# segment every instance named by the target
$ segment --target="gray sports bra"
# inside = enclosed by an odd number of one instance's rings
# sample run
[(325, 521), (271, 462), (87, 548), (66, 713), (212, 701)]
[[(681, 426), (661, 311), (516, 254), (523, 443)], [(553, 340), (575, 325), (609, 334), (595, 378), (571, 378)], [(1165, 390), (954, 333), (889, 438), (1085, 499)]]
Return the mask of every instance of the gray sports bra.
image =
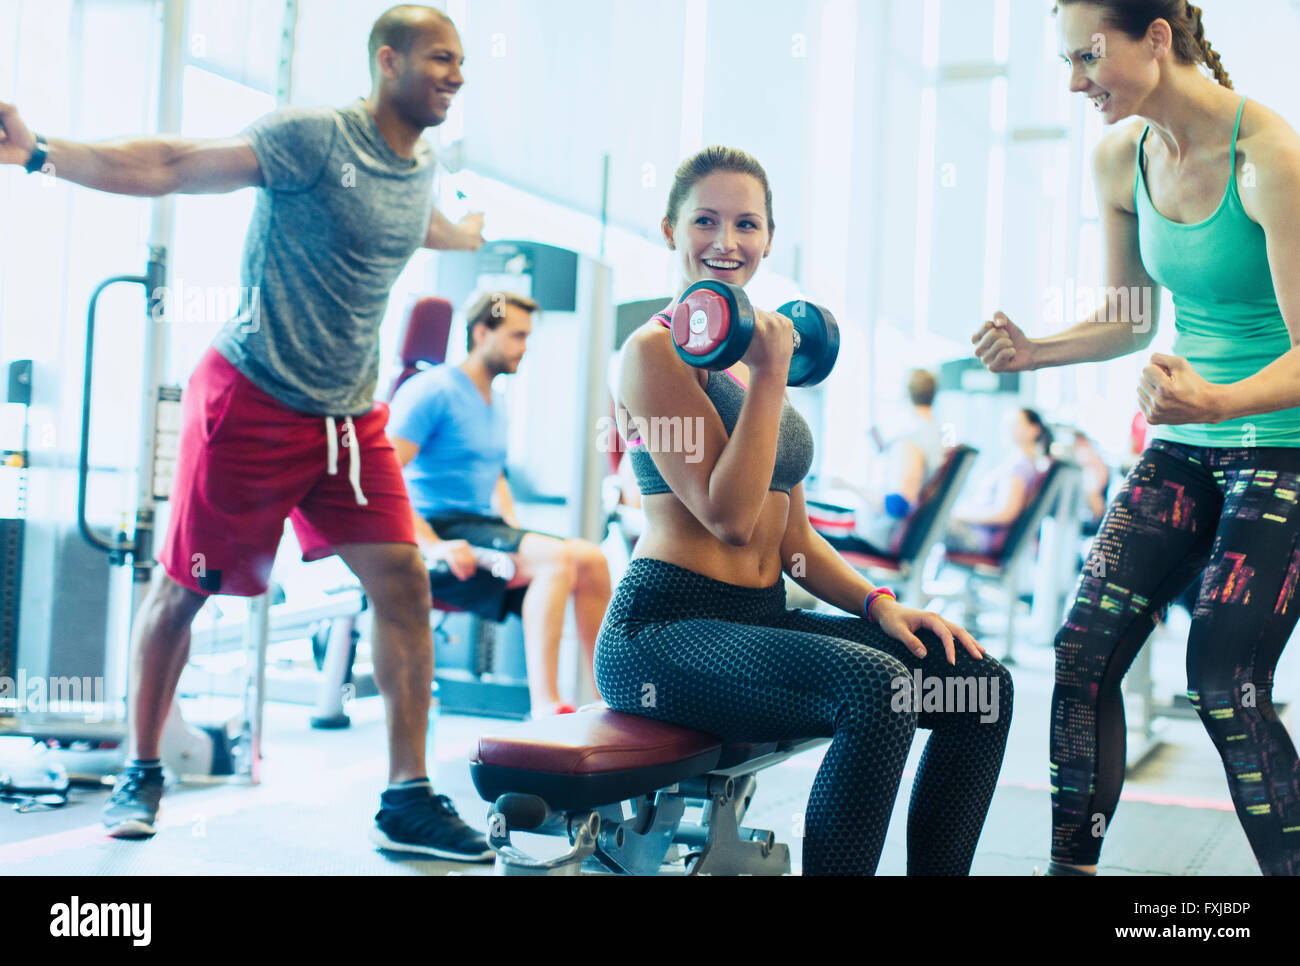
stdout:
[[(806, 476), (812, 464), (813, 442), (809, 425), (787, 400), (783, 405), (774, 469), (769, 489), (787, 493)], [(699, 443), (685, 434), (686, 427), (676, 425), (682, 420), (669, 420), (667, 427), (649, 426), (651, 438), (628, 444), (628, 453), (638, 486), (644, 496), (671, 492), (671, 488), (664, 480), (654, 463), (649, 448), (666, 450), (673, 446), (693, 446)], [(728, 435), (734, 430), (744, 398), (745, 389), (730, 373), (709, 371), (705, 391), (718, 413)], [(666, 312), (654, 317), (668, 324)]]

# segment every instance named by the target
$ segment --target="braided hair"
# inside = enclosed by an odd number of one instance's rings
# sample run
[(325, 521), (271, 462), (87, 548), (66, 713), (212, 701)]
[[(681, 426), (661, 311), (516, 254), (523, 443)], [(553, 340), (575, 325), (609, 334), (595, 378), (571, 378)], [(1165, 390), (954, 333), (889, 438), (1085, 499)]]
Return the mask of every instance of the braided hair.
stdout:
[(1103, 8), (1106, 20), (1113, 27), (1134, 40), (1142, 39), (1153, 21), (1163, 19), (1169, 24), (1173, 37), (1173, 51), (1180, 62), (1196, 65), (1205, 63), (1219, 84), (1228, 89), (1232, 89), (1232, 83), (1219, 55), (1209, 43), (1204, 29), (1202, 9), (1188, 0), (1056, 0), (1055, 13), (1060, 7), (1077, 3), (1086, 3)]

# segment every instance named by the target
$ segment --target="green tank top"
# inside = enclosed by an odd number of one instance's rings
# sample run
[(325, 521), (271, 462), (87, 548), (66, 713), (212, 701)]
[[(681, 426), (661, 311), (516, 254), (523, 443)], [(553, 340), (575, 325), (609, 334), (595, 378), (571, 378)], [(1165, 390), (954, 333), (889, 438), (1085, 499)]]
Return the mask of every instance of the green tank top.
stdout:
[[(1192, 225), (1169, 221), (1154, 208), (1143, 171), (1144, 145), (1150, 127), (1146, 128), (1139, 143), (1134, 198), (1138, 218), (1141, 260), (1152, 279), (1169, 290), (1174, 301), (1176, 334), (1172, 354), (1186, 358), (1197, 373), (1212, 384), (1234, 383), (1253, 375), (1293, 348), (1271, 277), (1264, 230), (1246, 214), (1238, 191), (1236, 175), (1236, 145), (1245, 98), (1241, 99), (1234, 129), (1227, 188), (1218, 209), (1205, 221)], [(1164, 425), (1153, 427), (1153, 438), (1206, 447), (1300, 447), (1300, 407), (1212, 424)]]

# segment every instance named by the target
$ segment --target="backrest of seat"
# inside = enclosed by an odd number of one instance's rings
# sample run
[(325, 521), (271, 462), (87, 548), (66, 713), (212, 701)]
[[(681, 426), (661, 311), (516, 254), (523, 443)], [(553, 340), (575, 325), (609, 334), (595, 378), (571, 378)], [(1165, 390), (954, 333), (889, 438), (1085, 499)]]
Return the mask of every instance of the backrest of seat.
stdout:
[(1003, 565), (1011, 563), (1036, 537), (1042, 521), (1054, 504), (1065, 474), (1071, 467), (1062, 461), (1053, 459), (1032, 487), (1024, 510), (1009, 527), (1001, 549), (995, 554)]
[(424, 367), (445, 363), (452, 318), (452, 305), (447, 299), (438, 297), (420, 298), (412, 305), (399, 340), (399, 357), (403, 370), (394, 381), (389, 392), (390, 399), (404, 382)]
[(404, 367), (402, 371), (394, 380), (390, 388), (388, 395), (389, 402), (392, 400), (400, 386), (417, 373), (421, 371), (423, 367), (413, 365)]
[(915, 561), (923, 558), (947, 527), (948, 519), (966, 478), (973, 466), (979, 451), (960, 443), (949, 450), (939, 468), (923, 488), (916, 511), (909, 516), (896, 542), (898, 558), (903, 561)]

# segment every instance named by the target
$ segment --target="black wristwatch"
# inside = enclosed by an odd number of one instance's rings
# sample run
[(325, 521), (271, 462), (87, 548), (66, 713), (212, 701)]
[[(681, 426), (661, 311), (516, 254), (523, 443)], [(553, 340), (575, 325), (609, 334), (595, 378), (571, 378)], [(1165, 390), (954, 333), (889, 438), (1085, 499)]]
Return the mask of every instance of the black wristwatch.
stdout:
[(35, 173), (41, 170), (45, 164), (48, 152), (48, 145), (45, 139), (39, 135), (35, 135), (35, 148), (25, 167), (27, 173)]

